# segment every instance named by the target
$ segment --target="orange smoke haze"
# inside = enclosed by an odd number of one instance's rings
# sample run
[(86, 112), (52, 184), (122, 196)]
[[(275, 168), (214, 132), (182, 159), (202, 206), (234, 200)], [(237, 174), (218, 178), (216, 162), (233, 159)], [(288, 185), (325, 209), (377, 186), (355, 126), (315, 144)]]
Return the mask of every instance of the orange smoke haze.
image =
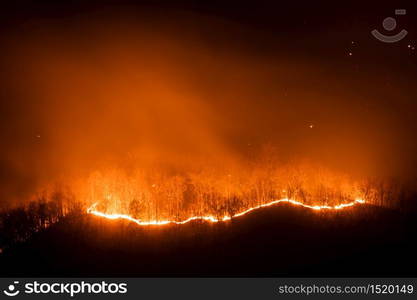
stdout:
[[(2, 63), (8, 69), (6, 95), (9, 100), (5, 106), (11, 113), (6, 119), (9, 129), (4, 135), (7, 142), (1, 151), (1, 163), (7, 171), (2, 176), (2, 195), (4, 203), (25, 199), (47, 183), (58, 181), (78, 187), (77, 193), (91, 204), (93, 198), (124, 197), (130, 200), (139, 197), (141, 184), (143, 193), (151, 193), (154, 184), (171, 180), (192, 180), (192, 176), (212, 172), (207, 180), (218, 177), (223, 187), (230, 173), (239, 181), (250, 182), (261, 167), (284, 166), (273, 172), (283, 172), (293, 165), (295, 170), (307, 160), (315, 163), (306, 167), (308, 175), (318, 165), (357, 179), (372, 175), (400, 174), (407, 164), (402, 161), (411, 148), (403, 145), (397, 118), (375, 104), (366, 111), (360, 109), (364, 98), (380, 96), (371, 88), (378, 83), (378, 77), (367, 81), (356, 78), (370, 75), (367, 71), (352, 78), (328, 61), (293, 52), (267, 35), (227, 21), (182, 12), (163, 18), (144, 14), (130, 16), (106, 13), (80, 16), (62, 20), (47, 19), (30, 22), (6, 36), (7, 45)], [(357, 190), (349, 179), (349, 199), (355, 199)], [(237, 193), (240, 182), (235, 182), (232, 190)], [(115, 201), (112, 205), (125, 205), (129, 203)], [(274, 154), (264, 150), (266, 143)], [(187, 181), (180, 184), (187, 190)], [(119, 192), (111, 193), (112, 185)], [(406, 153), (400, 158), (399, 149)]]

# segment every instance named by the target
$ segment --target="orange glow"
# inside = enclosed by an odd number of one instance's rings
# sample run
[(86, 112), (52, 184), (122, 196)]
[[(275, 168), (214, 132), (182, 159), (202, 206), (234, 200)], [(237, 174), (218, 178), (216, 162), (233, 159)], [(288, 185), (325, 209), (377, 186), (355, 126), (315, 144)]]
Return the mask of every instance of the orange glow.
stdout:
[(142, 221), (125, 214), (109, 214), (101, 212), (95, 209), (98, 203), (94, 204), (87, 209), (87, 213), (100, 217), (112, 220), (117, 220), (122, 219), (130, 221), (135, 223), (140, 226), (159, 225), (166, 225), (171, 224), (182, 225), (190, 222), (196, 220), (198, 220), (215, 223), (220, 222), (229, 221), (233, 218), (240, 217), (247, 214), (252, 211), (265, 207), (276, 205), (280, 203), (289, 203), (296, 206), (300, 206), (306, 208), (314, 210), (339, 210), (356, 205), (365, 203), (365, 200), (361, 199), (357, 199), (351, 202), (337, 205), (333, 206), (323, 205), (308, 205), (298, 201), (289, 199), (280, 199), (256, 206), (235, 214), (232, 216), (225, 216), (221, 218), (217, 218), (213, 215), (197, 216), (193, 216), (181, 221), (169, 220), (162, 220)]

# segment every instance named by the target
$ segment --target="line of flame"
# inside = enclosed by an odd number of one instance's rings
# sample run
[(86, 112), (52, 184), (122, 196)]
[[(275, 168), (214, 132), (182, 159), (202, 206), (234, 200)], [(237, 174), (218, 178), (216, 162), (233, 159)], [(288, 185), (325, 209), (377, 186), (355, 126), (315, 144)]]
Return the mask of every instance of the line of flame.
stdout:
[(286, 199), (282, 199), (273, 201), (253, 207), (238, 213), (232, 216), (225, 216), (219, 219), (211, 215), (203, 216), (197, 216), (191, 217), (182, 221), (169, 220), (153, 221), (142, 221), (125, 214), (107, 214), (99, 211), (95, 209), (98, 203), (98, 202), (95, 203), (87, 209), (87, 213), (100, 217), (102, 217), (113, 220), (122, 219), (130, 221), (135, 223), (141, 226), (174, 224), (181, 225), (188, 223), (195, 220), (200, 220), (215, 223), (223, 221), (228, 221), (234, 218), (242, 216), (250, 212), (264, 207), (268, 207), (274, 205), (284, 202), (310, 209), (315, 210), (338, 210), (353, 206), (359, 204), (363, 204), (366, 202), (361, 199), (357, 199), (351, 202), (337, 205), (333, 206), (321, 205), (323, 206), (315, 205), (308, 205), (298, 201), (284, 198)]

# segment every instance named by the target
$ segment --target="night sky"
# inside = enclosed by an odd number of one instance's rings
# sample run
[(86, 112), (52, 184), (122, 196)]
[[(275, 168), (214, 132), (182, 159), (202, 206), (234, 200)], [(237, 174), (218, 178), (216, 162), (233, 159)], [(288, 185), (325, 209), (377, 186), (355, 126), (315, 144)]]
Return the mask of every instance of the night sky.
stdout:
[[(397, 177), (406, 181), (415, 181), (417, 174), (417, 123), (415, 119), (417, 111), (417, 7), (414, 1), (386, 1), (381, 2), (347, 1), (170, 1), (72, 1), (14, 1), (2, 6), (0, 37), (1, 94), (0, 111), (0, 193), (3, 203), (22, 199), (44, 183), (62, 176), (78, 176), (102, 166), (123, 163), (127, 157), (138, 156), (145, 160), (179, 161), (182, 156), (199, 158), (208, 155), (222, 159), (246, 154), (268, 143), (277, 148), (283, 160), (306, 158), (338, 170), (357, 175)], [(402, 41), (390, 44), (378, 41), (370, 34), (374, 28), (387, 35), (407, 30), (408, 34)], [(383, 28), (382, 21), (387, 17), (396, 18), (397, 26), (391, 33)], [(395, 16), (395, 9), (407, 9), (407, 15)]]

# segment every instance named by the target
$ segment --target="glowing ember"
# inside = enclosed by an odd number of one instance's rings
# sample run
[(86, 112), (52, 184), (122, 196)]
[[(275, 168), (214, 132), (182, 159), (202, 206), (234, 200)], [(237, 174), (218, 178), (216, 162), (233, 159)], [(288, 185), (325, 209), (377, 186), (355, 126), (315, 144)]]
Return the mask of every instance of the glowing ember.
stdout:
[(93, 204), (92, 206), (87, 209), (87, 213), (97, 216), (113, 220), (122, 219), (130, 221), (135, 223), (140, 226), (159, 225), (175, 224), (180, 225), (188, 223), (192, 221), (197, 220), (205, 221), (214, 223), (219, 222), (228, 221), (234, 218), (242, 216), (250, 212), (261, 208), (275, 205), (283, 202), (292, 204), (297, 206), (301, 206), (305, 208), (316, 210), (339, 210), (359, 204), (363, 204), (366, 202), (361, 199), (357, 199), (351, 202), (337, 205), (333, 206), (321, 205), (308, 205), (298, 201), (289, 199), (280, 199), (256, 206), (235, 214), (232, 216), (225, 216), (221, 218), (217, 218), (211, 215), (201, 216), (194, 216), (187, 219), (181, 221), (169, 220), (142, 221), (125, 214), (109, 214), (101, 212), (95, 209), (98, 203)]

